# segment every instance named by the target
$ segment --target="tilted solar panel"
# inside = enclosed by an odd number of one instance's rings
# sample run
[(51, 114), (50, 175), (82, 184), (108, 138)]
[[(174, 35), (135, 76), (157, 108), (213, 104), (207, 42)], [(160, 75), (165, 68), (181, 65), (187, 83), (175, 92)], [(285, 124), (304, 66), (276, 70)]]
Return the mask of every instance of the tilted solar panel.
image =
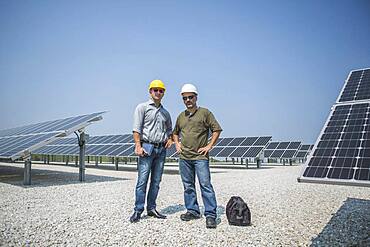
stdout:
[(227, 137), (222, 139), (210, 152), (210, 157), (229, 158), (255, 158), (259, 156), (261, 151), (262, 151), (272, 138), (271, 136), (264, 136), (260, 137)]
[(344, 102), (353, 101), (366, 100), (370, 99), (370, 69), (361, 69), (363, 70), (352, 71), (349, 76), (346, 82), (337, 102)]
[(309, 182), (370, 186), (370, 94), (367, 94), (367, 85), (370, 85), (368, 80), (370, 71), (369, 69), (365, 69), (351, 72), (339, 97), (339, 103), (334, 105), (315, 145), (303, 169), (298, 181)]
[(275, 158), (292, 159), (297, 152), (299, 147), (301, 146), (301, 142), (294, 141), (296, 142), (272, 142), (268, 145), (264, 151), (264, 157), (267, 158)]
[(29, 156), (34, 151), (39, 148), (55, 141), (89, 125), (91, 123), (102, 119), (101, 115), (105, 112), (99, 112), (97, 113), (84, 115), (51, 121), (14, 128), (4, 130), (0, 130), (0, 157), (5, 158), (16, 159), (22, 157)]

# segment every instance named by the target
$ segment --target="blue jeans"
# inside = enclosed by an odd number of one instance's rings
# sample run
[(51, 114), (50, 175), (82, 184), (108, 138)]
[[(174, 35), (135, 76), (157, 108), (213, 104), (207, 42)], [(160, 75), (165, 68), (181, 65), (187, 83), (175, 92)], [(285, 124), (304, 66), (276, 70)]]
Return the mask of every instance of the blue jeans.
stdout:
[(197, 199), (195, 184), (195, 173), (198, 178), (205, 210), (204, 215), (207, 217), (217, 217), (216, 211), (217, 207), (216, 197), (211, 181), (209, 165), (209, 160), (188, 160), (180, 159), (179, 164), (180, 173), (184, 189), (184, 196), (185, 206), (188, 211), (196, 215), (200, 215), (199, 205)]
[(138, 164), (138, 176), (135, 193), (136, 197), (134, 210), (140, 213), (144, 211), (145, 200), (147, 184), (150, 176), (150, 184), (148, 193), (147, 198), (147, 210), (151, 210), (156, 208), (156, 200), (159, 190), (159, 185), (161, 181), (166, 155), (166, 147), (160, 147), (158, 148), (154, 148), (152, 154), (149, 156), (139, 157)]

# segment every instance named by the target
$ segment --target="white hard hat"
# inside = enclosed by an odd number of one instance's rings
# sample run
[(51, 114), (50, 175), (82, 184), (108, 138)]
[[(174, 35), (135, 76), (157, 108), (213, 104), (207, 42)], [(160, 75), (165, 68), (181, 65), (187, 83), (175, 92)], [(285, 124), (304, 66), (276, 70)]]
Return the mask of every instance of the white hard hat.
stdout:
[(198, 92), (196, 87), (192, 84), (184, 84), (181, 89), (181, 94), (183, 93), (190, 92), (194, 93), (198, 95)]

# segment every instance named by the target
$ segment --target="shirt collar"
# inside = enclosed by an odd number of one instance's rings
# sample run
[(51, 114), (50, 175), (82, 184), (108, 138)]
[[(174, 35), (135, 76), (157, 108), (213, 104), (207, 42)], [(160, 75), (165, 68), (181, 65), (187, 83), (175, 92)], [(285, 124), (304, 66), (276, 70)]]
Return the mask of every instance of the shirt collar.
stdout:
[[(154, 100), (150, 97), (148, 101), (146, 102), (150, 105), (156, 106), (155, 105), (155, 104)], [(161, 102), (158, 108), (161, 108), (162, 106)]]
[(194, 114), (195, 116), (195, 114), (199, 108), (199, 106), (198, 105), (195, 111), (193, 112), (195, 113), (191, 113), (187, 110), (185, 110), (185, 116), (190, 117), (192, 117)]

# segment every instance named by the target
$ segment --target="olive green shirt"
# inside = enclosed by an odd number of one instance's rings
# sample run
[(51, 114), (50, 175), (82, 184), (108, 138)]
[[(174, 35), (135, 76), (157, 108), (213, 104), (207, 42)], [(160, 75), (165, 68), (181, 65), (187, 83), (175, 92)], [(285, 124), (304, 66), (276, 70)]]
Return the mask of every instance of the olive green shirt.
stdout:
[(223, 130), (212, 113), (206, 108), (199, 107), (193, 114), (186, 110), (179, 115), (177, 119), (173, 134), (177, 135), (181, 137), (181, 141), (182, 151), (180, 154), (180, 159), (193, 160), (208, 160), (210, 155), (202, 155), (198, 153), (198, 149), (204, 147), (208, 144), (208, 139), (210, 132), (221, 131)]

